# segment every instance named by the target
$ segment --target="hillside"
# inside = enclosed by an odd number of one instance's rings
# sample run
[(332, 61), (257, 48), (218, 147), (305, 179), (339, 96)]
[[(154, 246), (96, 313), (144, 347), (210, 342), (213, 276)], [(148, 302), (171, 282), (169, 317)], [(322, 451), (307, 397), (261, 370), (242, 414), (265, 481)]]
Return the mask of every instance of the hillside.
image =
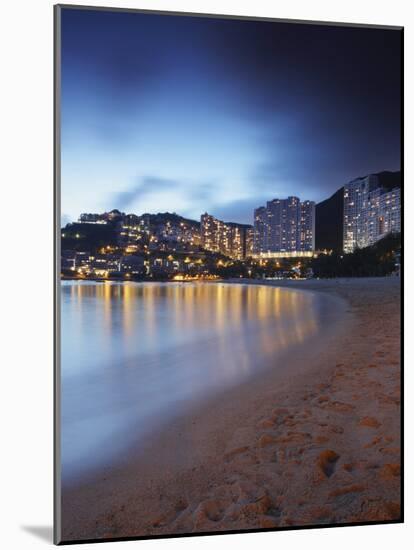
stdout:
[(384, 171), (376, 174), (374, 174), (378, 176), (380, 184), (385, 189), (389, 191), (394, 188), (401, 188), (401, 171), (393, 172), (388, 171)]
[(316, 218), (315, 229), (315, 245), (317, 250), (330, 249), (337, 251), (341, 251), (343, 247), (343, 186), (329, 198), (316, 205), (316, 210), (315, 214)]
[(198, 228), (200, 227), (200, 222), (198, 221), (186, 218), (175, 213), (165, 212), (166, 213), (148, 214), (143, 214), (142, 217), (147, 216), (151, 225), (157, 225), (169, 222), (173, 225), (178, 225), (182, 223)]

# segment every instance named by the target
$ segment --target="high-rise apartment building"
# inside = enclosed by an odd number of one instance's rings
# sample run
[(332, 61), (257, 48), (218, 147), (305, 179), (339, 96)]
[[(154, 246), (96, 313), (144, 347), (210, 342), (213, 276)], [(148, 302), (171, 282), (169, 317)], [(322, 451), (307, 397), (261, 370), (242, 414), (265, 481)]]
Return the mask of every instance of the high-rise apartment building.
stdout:
[(382, 187), (377, 175), (373, 174), (365, 177), (355, 179), (344, 186), (344, 218), (343, 222), (344, 238), (344, 253), (352, 252), (357, 248), (363, 248), (373, 244), (387, 234), (393, 232), (401, 232), (401, 220), (400, 190), (398, 187), (388, 190)]
[(268, 217), (268, 213), (266, 207), (259, 207), (254, 210), (254, 221), (253, 244), (253, 253), (258, 254), (263, 253), (268, 251), (269, 222)]
[(241, 260), (251, 255), (252, 227), (244, 224), (228, 223), (222, 221), (206, 213), (201, 216), (201, 244), (204, 249), (214, 252), (219, 253), (234, 259)]
[(301, 202), (298, 197), (289, 197), (285, 199), (277, 199), (267, 202), (266, 207), (259, 207), (254, 212), (254, 235), (253, 254), (258, 257), (272, 257), (312, 255), (315, 247), (315, 203), (311, 201)]
[(309, 200), (300, 203), (300, 212), (299, 235), (299, 250), (306, 252), (313, 252), (315, 249), (315, 203)]
[(254, 237), (254, 229), (251, 225), (246, 229), (245, 242), (245, 257), (247, 258), (252, 257), (253, 253)]

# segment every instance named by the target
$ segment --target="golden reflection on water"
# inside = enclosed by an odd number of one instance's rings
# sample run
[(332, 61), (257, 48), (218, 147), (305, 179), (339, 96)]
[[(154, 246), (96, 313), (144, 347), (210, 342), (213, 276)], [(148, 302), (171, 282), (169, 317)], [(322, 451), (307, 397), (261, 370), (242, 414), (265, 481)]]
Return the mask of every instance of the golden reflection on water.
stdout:
[(269, 339), (269, 330), (259, 331), (258, 335), (263, 352), (270, 353), (277, 347), (283, 349), (295, 343), (301, 343), (318, 331), (318, 321), (311, 303), (313, 295), (273, 287), (241, 285), (231, 285), (216, 283), (137, 284), (131, 283), (115, 284), (107, 282), (101, 284), (91, 285), (73, 285), (70, 290), (72, 299), (76, 299), (79, 311), (82, 311), (83, 299), (93, 299), (102, 309), (102, 319), (107, 335), (114, 329), (113, 314), (116, 305), (122, 313), (122, 331), (126, 342), (133, 337), (144, 323), (147, 338), (154, 340), (160, 337), (157, 325), (157, 311), (167, 303), (172, 311), (169, 328), (175, 331), (186, 331), (196, 327), (213, 327), (218, 331), (236, 330), (242, 323), (253, 321), (263, 326), (267, 324), (271, 327), (272, 320), (281, 319), (288, 325), (289, 330), (273, 330)]
[(278, 368), (290, 362), (281, 360), (279, 354), (305, 342), (319, 332), (322, 317), (319, 298), (310, 293), (257, 285), (234, 285), (219, 283), (121, 283), (106, 282), (98, 284), (75, 283), (62, 286), (62, 418), (63, 452), (67, 471), (79, 472), (102, 456), (102, 447), (116, 454), (135, 437), (140, 437), (146, 430), (157, 429), (167, 419), (178, 412), (182, 403), (197, 403), (201, 398), (246, 380), (261, 368)]

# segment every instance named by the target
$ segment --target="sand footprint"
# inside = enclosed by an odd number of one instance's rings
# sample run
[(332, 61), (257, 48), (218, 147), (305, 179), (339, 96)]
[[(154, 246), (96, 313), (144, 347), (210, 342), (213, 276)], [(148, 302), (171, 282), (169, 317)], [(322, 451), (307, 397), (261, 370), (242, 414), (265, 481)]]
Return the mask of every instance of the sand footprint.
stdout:
[(326, 477), (331, 477), (335, 470), (337, 461), (341, 457), (335, 451), (331, 450), (323, 450), (319, 455), (317, 460), (317, 464), (319, 468)]

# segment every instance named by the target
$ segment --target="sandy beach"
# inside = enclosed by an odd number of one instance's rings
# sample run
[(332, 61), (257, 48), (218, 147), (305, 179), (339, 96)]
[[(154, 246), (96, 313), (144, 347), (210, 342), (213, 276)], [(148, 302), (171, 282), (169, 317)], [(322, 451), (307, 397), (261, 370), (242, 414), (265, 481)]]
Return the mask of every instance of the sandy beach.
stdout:
[(400, 278), (379, 279), (357, 279), (315, 280), (291, 282), (269, 281), (256, 283), (296, 288), (329, 294), (343, 300), (344, 319), (340, 326), (289, 356), (283, 373), (269, 369), (262, 373), (253, 381), (231, 390), (170, 423), (167, 429), (148, 438), (145, 447), (136, 453), (128, 453), (118, 465), (104, 470), (84, 484), (62, 491), (62, 537), (64, 541), (77, 540), (282, 527), (321, 524), (399, 520), (401, 492), (400, 439)]

